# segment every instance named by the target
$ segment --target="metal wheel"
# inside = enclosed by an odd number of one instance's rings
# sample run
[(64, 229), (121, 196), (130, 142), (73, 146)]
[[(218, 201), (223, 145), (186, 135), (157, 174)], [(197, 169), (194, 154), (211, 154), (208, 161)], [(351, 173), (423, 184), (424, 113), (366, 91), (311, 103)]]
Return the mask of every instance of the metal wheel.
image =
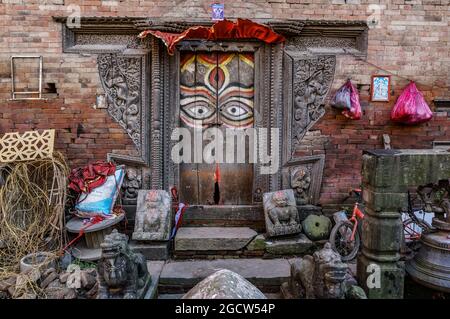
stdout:
[(341, 221), (334, 226), (331, 232), (330, 237), (330, 243), (333, 250), (340, 254), (343, 262), (351, 261), (355, 258), (359, 250), (360, 244), (360, 235), (357, 229), (355, 233), (355, 237), (353, 241), (351, 240), (351, 236), (354, 224), (349, 221)]
[(409, 218), (407, 220), (403, 221), (404, 237), (406, 243), (420, 239), (421, 233), (422, 233), (422, 229), (421, 225), (417, 224), (413, 219)]

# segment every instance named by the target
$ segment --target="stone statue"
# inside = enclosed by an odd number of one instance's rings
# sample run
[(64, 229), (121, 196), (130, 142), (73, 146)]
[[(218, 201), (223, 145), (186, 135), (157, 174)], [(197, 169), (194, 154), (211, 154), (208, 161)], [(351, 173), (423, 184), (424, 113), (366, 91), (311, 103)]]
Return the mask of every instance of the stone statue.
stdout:
[(171, 228), (171, 198), (168, 192), (163, 190), (140, 190), (138, 193), (135, 228), (132, 236), (133, 240), (160, 241), (165, 241), (169, 239)]
[(282, 190), (271, 193), (265, 193), (263, 202), (265, 215), (267, 233), (270, 237), (294, 234), (301, 232), (301, 225), (299, 221), (298, 212), (296, 206), (293, 190), (289, 189), (290, 190)]
[(297, 299), (301, 298), (312, 299), (345, 299), (348, 290), (352, 298), (356, 295), (353, 291), (353, 286), (357, 287), (356, 282), (349, 272), (348, 265), (342, 262), (339, 254), (331, 249), (330, 243), (326, 243), (324, 247), (320, 250), (315, 252), (313, 256), (308, 255), (295, 261), (291, 264), (291, 276), (290, 280), (282, 285), (282, 291), (285, 298), (293, 298)]
[(290, 173), (291, 177), (291, 186), (293, 190), (295, 190), (296, 199), (297, 205), (307, 205), (310, 201), (309, 190), (311, 183), (311, 178), (310, 173), (306, 167), (297, 167), (299, 168), (292, 169)]
[(134, 253), (129, 249), (128, 242), (128, 237), (124, 234), (119, 233), (114, 229), (113, 232), (105, 237), (104, 241), (101, 245), (102, 255), (97, 267), (99, 285), (97, 299), (134, 299), (138, 298), (138, 289), (144, 289), (150, 282), (150, 278), (145, 259), (142, 254)]
[(137, 169), (133, 167), (127, 167), (125, 176), (124, 181), (122, 187), (124, 190), (124, 199), (129, 200), (136, 200), (138, 195), (138, 191), (141, 187), (142, 182), (141, 177)]

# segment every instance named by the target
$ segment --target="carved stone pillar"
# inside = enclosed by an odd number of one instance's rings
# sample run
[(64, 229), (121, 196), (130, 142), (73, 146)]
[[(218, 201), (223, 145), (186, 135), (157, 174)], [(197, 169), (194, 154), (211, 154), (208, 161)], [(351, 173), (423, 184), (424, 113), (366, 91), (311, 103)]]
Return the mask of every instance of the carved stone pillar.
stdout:
[[(440, 150), (375, 150), (364, 152), (363, 157), (363, 166), (362, 170), (363, 184), (363, 197), (366, 213), (362, 226), (362, 251), (358, 258), (357, 269), (359, 282), (366, 292), (369, 298), (390, 298), (397, 299), (403, 297), (404, 273), (404, 263), (400, 261), (400, 252), (403, 227), (399, 210), (405, 210), (407, 206), (407, 189), (446, 178), (450, 175), (450, 153)], [(379, 278), (379, 286), (376, 284)]]

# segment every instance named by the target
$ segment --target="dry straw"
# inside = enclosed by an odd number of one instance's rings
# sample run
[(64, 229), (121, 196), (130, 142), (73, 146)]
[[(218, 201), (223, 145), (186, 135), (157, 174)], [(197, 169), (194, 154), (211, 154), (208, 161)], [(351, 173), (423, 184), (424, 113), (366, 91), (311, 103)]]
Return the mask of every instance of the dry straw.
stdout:
[[(65, 242), (64, 223), (64, 210), (67, 192), (67, 178), (69, 169), (62, 154), (55, 151), (53, 158), (11, 163), (0, 166), (0, 183), (3, 179), (3, 185), (0, 186), (0, 280), (10, 277), (20, 272), (20, 259), (28, 254), (43, 251), (58, 253), (62, 248)], [(36, 285), (30, 280), (24, 284), (30, 290), (36, 291)]]

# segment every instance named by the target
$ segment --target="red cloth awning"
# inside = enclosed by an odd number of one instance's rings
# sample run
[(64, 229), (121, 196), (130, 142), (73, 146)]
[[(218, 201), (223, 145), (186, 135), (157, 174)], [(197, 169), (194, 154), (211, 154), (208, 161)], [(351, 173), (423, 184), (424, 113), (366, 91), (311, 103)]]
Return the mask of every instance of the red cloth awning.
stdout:
[(161, 39), (167, 47), (170, 55), (174, 53), (176, 44), (185, 39), (200, 39), (213, 40), (240, 39), (257, 39), (269, 44), (274, 43), (280, 43), (285, 41), (285, 38), (281, 35), (273, 31), (270, 27), (245, 19), (237, 19), (237, 22), (226, 20), (216, 22), (213, 26), (209, 27), (199, 26), (195, 26), (188, 29), (181, 33), (175, 33), (163, 32), (155, 30), (147, 30), (140, 33), (138, 37), (144, 38), (149, 34)]

